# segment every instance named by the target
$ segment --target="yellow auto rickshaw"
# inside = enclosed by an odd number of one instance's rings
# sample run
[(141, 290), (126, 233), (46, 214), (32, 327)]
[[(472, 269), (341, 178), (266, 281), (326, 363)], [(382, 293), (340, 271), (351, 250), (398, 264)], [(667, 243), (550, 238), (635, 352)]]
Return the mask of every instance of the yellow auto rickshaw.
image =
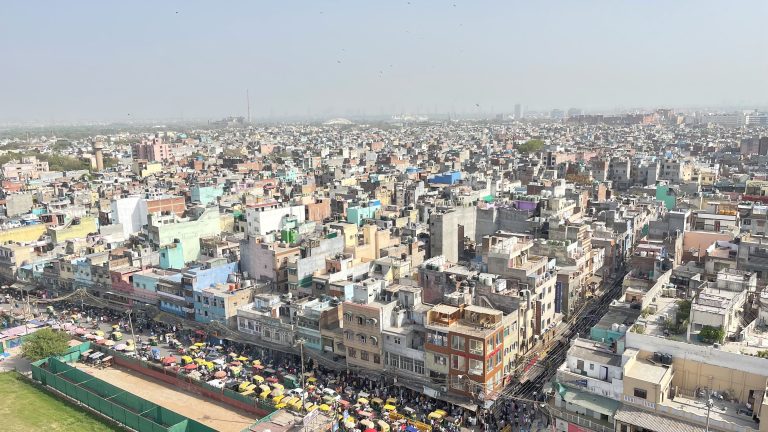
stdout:
[(184, 366), (194, 363), (194, 361), (192, 357), (188, 356), (182, 356), (181, 358), (183, 367)]
[(257, 388), (255, 384), (245, 381), (238, 386), (238, 391), (241, 393), (246, 392), (244, 391), (250, 390), (252, 391)]
[(266, 385), (259, 385), (258, 387), (260, 390), (259, 398), (263, 400), (266, 400), (269, 396), (271, 392), (271, 389)]
[(123, 335), (121, 332), (117, 331), (113, 331), (110, 336), (110, 338), (114, 341), (120, 341), (123, 339)]
[(258, 375), (254, 375), (252, 379), (253, 379), (253, 382), (261, 384), (264, 383), (265, 379), (262, 376)]

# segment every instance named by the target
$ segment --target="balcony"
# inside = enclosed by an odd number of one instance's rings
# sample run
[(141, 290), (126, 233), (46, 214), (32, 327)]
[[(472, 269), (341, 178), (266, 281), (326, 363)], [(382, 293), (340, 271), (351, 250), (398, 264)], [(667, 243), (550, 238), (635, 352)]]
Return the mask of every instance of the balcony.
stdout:
[(611, 422), (607, 422), (573, 412), (570, 412), (550, 405), (547, 406), (550, 416), (562, 419), (570, 423), (587, 428), (587, 430), (598, 432), (614, 432), (614, 426)]
[(610, 382), (575, 373), (568, 370), (563, 367), (556, 371), (556, 379), (559, 383), (578, 388), (593, 394), (615, 399), (620, 399), (623, 391), (623, 380), (614, 379)]

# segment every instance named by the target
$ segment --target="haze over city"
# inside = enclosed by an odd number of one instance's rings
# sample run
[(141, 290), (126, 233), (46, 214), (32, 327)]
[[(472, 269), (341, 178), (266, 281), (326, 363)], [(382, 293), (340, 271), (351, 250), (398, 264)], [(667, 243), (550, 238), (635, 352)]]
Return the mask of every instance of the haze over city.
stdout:
[(737, 8), (726, 2), (698, 1), (661, 2), (567, 1), (549, 2), (427, 1), (414, 0), (389, 2), (294, 2), (289, 8), (281, 2), (229, 2), (222, 6), (201, 2), (7, 2), (0, 5), (0, 54), (2, 61), (0, 123), (52, 123), (178, 119), (213, 119), (231, 115), (246, 115), (246, 90), (249, 94), (253, 119), (324, 118), (335, 116), (376, 116), (403, 113), (451, 113), (469, 115), (509, 113), (518, 102), (528, 110), (577, 107), (589, 111), (665, 107), (718, 107), (761, 108), (768, 102), (768, 57), (762, 54), (768, 41), (764, 26), (768, 3), (761, 1), (740, 2)]

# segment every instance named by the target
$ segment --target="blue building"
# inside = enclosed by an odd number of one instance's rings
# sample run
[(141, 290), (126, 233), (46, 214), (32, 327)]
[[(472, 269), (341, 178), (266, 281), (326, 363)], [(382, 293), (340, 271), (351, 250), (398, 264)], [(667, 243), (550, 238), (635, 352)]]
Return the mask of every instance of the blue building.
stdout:
[(456, 171), (452, 172), (448, 172), (436, 175), (430, 178), (429, 181), (430, 183), (452, 185), (458, 183), (462, 178), (461, 172)]

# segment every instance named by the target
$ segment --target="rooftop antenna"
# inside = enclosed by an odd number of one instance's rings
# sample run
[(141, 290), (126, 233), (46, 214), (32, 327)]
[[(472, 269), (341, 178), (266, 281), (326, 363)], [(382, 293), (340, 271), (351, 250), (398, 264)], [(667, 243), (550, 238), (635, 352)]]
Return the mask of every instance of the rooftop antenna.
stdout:
[(249, 89), (246, 89), (247, 108), (247, 119), (249, 124), (251, 123), (250, 104)]

